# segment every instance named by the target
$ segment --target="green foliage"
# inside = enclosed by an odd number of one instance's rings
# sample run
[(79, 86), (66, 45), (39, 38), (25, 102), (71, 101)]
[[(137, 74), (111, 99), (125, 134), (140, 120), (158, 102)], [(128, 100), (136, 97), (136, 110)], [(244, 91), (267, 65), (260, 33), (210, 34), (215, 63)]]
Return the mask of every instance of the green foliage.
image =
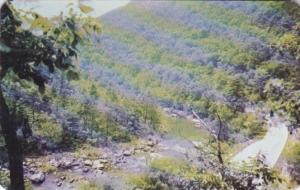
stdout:
[(84, 13), (89, 13), (93, 11), (93, 8), (90, 7), (83, 4), (79, 4), (79, 6), (80, 10)]
[(174, 175), (178, 175), (189, 179), (193, 179), (197, 174), (197, 170), (195, 167), (191, 166), (186, 162), (183, 160), (176, 159), (171, 157), (164, 157), (162, 158), (153, 160), (151, 163), (151, 167), (154, 169), (155, 169), (169, 173)]
[[(256, 55), (253, 50), (247, 49), (244, 44), (232, 41), (227, 38), (218, 35), (210, 34), (209, 32), (200, 30), (185, 26), (177, 22), (170, 20), (164, 20), (147, 10), (134, 4), (131, 4), (125, 7), (125, 9), (128, 14), (133, 15), (138, 19), (142, 20), (148, 24), (161, 30), (167, 32), (176, 36), (182, 36), (183, 39), (191, 44), (202, 47), (208, 52), (215, 55), (219, 58), (224, 62), (228, 63), (232, 63), (240, 65), (244, 65), (249, 67), (253, 67), (257, 62)], [(195, 6), (195, 3), (193, 2), (195, 7), (202, 7), (200, 6)]]
[(9, 184), (9, 173), (7, 171), (1, 170), (0, 171), (0, 184), (6, 186), (6, 188)]
[(257, 2), (259, 6), (261, 6), (270, 10), (276, 10), (281, 12), (285, 16), (290, 16), (296, 20), (298, 19), (299, 21), (300, 17), (300, 9), (297, 3), (292, 1), (288, 2), (282, 1), (266, 1), (264, 2), (260, 1), (262, 2)]
[(289, 140), (285, 149), (284, 152), (285, 157), (289, 163), (295, 165), (296, 168), (296, 164), (297, 165), (299, 169), (300, 167), (300, 143), (299, 141), (295, 141)]
[(152, 176), (140, 175), (131, 175), (129, 181), (129, 183), (133, 185), (134, 187), (134, 189), (153, 190), (170, 190), (171, 188), (167, 185), (160, 181), (159, 178), (151, 177)]
[(251, 16), (247, 15), (244, 14), (244, 13), (237, 10), (227, 9), (225, 7), (217, 6), (210, 2), (200, 2), (184, 1), (182, 2), (176, 2), (179, 4), (183, 5), (192, 10), (199, 13), (203, 14), (209, 18), (217, 21), (230, 27), (233, 27), (239, 30), (241, 30), (245, 32), (250, 33), (265, 39), (271, 42), (275, 42), (278, 38), (277, 34), (280, 33), (278, 29), (274, 28), (270, 29), (268, 28), (264, 28), (261, 26), (259, 26), (253, 22)]
[(267, 99), (268, 97), (268, 103), (272, 108), (276, 110), (281, 110), (279, 109), (286, 111), (289, 116), (290, 116), (291, 120), (299, 124), (300, 120), (300, 102), (299, 100), (300, 96), (300, 92), (298, 91), (291, 92), (292, 89), (295, 88), (293, 83), (292, 85), (291, 82), (286, 82), (282, 79), (272, 79), (267, 82), (264, 89), (264, 94), (265, 92)]
[(96, 86), (93, 84), (92, 85), (90, 89), (90, 96), (96, 99), (98, 98), (98, 95)]
[[(92, 32), (100, 32), (100, 25), (90, 17), (81, 17), (75, 14), (71, 10), (69, 17), (59, 19), (54, 22), (53, 20), (41, 16), (36, 13), (28, 11), (23, 11), (15, 9), (9, 1), (1, 7), (1, 29), (2, 43), (6, 46), (14, 50), (15, 51), (5, 52), (1, 51), (2, 66), (1, 73), (1, 80), (10, 69), (20, 78), (31, 81), (38, 86), (43, 91), (45, 87), (46, 78), (39, 73), (38, 69), (33, 67), (42, 64), (48, 67), (49, 71), (53, 73), (55, 69), (65, 70), (70, 69), (74, 66), (72, 63), (72, 57), (76, 57), (78, 52), (76, 48), (77, 45), (87, 39), (86, 36)], [(31, 31), (23, 28), (21, 23), (24, 23), (31, 26)], [(43, 35), (38, 35), (31, 33), (32, 30), (40, 30)], [(10, 57), (14, 57), (14, 59), (10, 59)]]
[(33, 186), (31, 182), (32, 181), (27, 180), (25, 180), (25, 190), (33, 190)]
[(203, 173), (199, 174), (196, 178), (196, 180), (200, 182), (202, 187), (205, 187), (205, 189), (230, 189), (227, 183), (225, 182), (224, 182), (221, 176), (213, 172), (208, 170)]
[(185, 139), (191, 140), (200, 140), (208, 138), (207, 133), (207, 131), (195, 127), (193, 122), (189, 121), (185, 119), (179, 118), (174, 118), (164, 115), (166, 114), (161, 113), (160, 116), (160, 122), (159, 131), (178, 137)]
[(37, 135), (42, 135), (40, 136), (46, 137), (52, 140), (57, 143), (61, 142), (62, 141), (63, 131), (62, 127), (53, 120), (48, 117), (44, 115), (42, 116), (36, 116), (37, 118), (38, 119), (34, 122), (38, 123), (35, 125), (33, 130), (34, 130)]
[(296, 56), (299, 61), (300, 59), (300, 39), (299, 35), (294, 34), (290, 33), (286, 33), (281, 37), (280, 38), (277, 44), (277, 45), (281, 51), (289, 51), (292, 55)]
[[(183, 89), (178, 88), (178, 86), (167, 84), (161, 79), (159, 79), (153, 74), (147, 71), (137, 70), (133, 65), (125, 65), (116, 63), (108, 57), (101, 51), (90, 50), (89, 52), (85, 52), (85, 58), (89, 59), (95, 64), (99, 64), (104, 67), (108, 67), (121, 76), (128, 82), (142, 91), (145, 92), (151, 96), (176, 104), (176, 103), (186, 105), (193, 107), (195, 111), (200, 111), (203, 113), (208, 113), (214, 117), (219, 114), (223, 121), (231, 124), (236, 128), (241, 127), (236, 125), (236, 122), (231, 122), (237, 117), (243, 117), (242, 113), (226, 104), (222, 102), (211, 100), (207, 98), (189, 94), (188, 92)], [(236, 79), (222, 80), (223, 76), (225, 78), (229, 77), (225, 74), (219, 74), (216, 70), (216, 79), (212, 81), (212, 85), (216, 81), (220, 87), (222, 86), (229, 93), (236, 93), (241, 96), (244, 94), (244, 92), (240, 91), (240, 87), (242, 87), (242, 83)], [(189, 126), (185, 127), (186, 131), (181, 133), (180, 131), (185, 131), (180, 129), (180, 122), (175, 124), (163, 125), (161, 119), (156, 119), (154, 123), (163, 128), (170, 125), (175, 130), (165, 130), (171, 133), (191, 139), (197, 138), (197, 135), (191, 135), (193, 130), (189, 130)], [(147, 104), (138, 104), (141, 108), (137, 108), (130, 103), (130, 106), (128, 105), (123, 107), (131, 107), (135, 109), (134, 113), (144, 120), (143, 118), (145, 115), (149, 115), (144, 112), (153, 113), (156, 118), (159, 112)], [(115, 102), (118, 102), (121, 97), (115, 96)], [(252, 89), (245, 88), (245, 95)], [(85, 86), (89, 83), (83, 83), (86, 85), (79, 85), (81, 86)], [(150, 108), (151, 112), (146, 110)], [(110, 95), (108, 94), (104, 96)]]
[(58, 169), (57, 168), (49, 163), (46, 162), (42, 164), (41, 169), (42, 172), (45, 173), (49, 174), (54, 172)]
[(103, 190), (104, 188), (100, 185), (99, 185), (95, 182), (88, 181), (85, 181), (81, 182), (78, 186), (77, 190)]
[[(104, 27), (108, 30), (110, 35), (118, 40), (130, 45), (129, 47), (142, 59), (148, 60), (153, 64), (162, 64), (168, 66), (170, 69), (179, 71), (188, 74), (189, 76), (193, 76), (193, 80), (199, 82), (200, 86), (206, 84), (222, 92), (226, 95), (234, 95), (240, 97), (249, 96), (244, 91), (244, 87), (248, 87), (248, 93), (250, 90), (255, 93), (255, 88), (239, 77), (234, 76), (221, 69), (217, 69), (210, 66), (202, 65), (198, 65), (185, 58), (183, 58), (165, 50), (164, 48), (160, 47), (139, 35), (125, 31), (117, 27), (112, 26), (108, 24), (104, 23)], [(233, 57), (236, 57), (236, 53), (232, 53)], [(230, 49), (228, 48), (223, 48), (223, 47), (219, 49)], [(243, 57), (243, 64), (245, 60)]]
[(262, 121), (253, 113), (248, 113), (246, 114), (242, 114), (235, 118), (232, 122), (233, 122), (233, 126), (236, 126), (235, 130), (242, 132), (245, 134), (247, 134), (247, 136), (251, 138), (261, 136), (263, 136), (266, 131), (266, 129), (265, 129)]
[(79, 158), (95, 160), (100, 158), (102, 153), (100, 149), (92, 146), (88, 144), (82, 144), (84, 145), (79, 145), (81, 146), (77, 148), (75, 153), (74, 154), (75, 156)]

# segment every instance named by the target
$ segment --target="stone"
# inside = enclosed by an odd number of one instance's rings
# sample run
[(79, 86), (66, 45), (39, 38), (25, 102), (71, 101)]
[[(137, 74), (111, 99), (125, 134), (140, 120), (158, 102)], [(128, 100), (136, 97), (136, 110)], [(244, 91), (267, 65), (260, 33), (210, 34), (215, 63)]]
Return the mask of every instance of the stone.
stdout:
[(123, 155), (126, 156), (131, 156), (131, 152), (127, 150), (123, 152)]
[(94, 138), (93, 138), (89, 138), (88, 137), (87, 142), (95, 145), (96, 143), (97, 145), (98, 139)]
[(68, 158), (64, 158), (60, 163), (60, 166), (65, 169), (68, 169), (72, 167), (73, 165), (73, 160)]
[(150, 157), (153, 159), (159, 159), (163, 157), (161, 154), (157, 153), (150, 153)]
[(57, 168), (58, 166), (59, 168), (60, 163), (54, 159), (51, 159), (50, 162), (51, 165)]
[(177, 114), (172, 113), (171, 116), (172, 117), (177, 118)]
[(103, 167), (105, 167), (103, 163), (102, 164), (99, 160), (95, 160), (93, 163), (93, 168), (101, 170), (105, 168)]
[(135, 121), (135, 117), (134, 116), (130, 116), (129, 120), (130, 118), (130, 121)]
[(85, 167), (81, 170), (85, 173), (89, 172), (89, 168)]
[(85, 166), (92, 166), (93, 164), (91, 160), (85, 160), (84, 163)]
[(201, 147), (201, 142), (197, 141), (192, 141), (193, 144), (195, 148), (197, 148)]
[(62, 182), (60, 181), (59, 181), (55, 184), (59, 187), (61, 187), (62, 186)]
[(31, 175), (28, 176), (28, 177), (32, 183), (39, 184), (43, 183), (45, 181), (45, 177), (44, 173), (40, 172), (36, 172), (38, 173), (35, 173)]
[(152, 140), (150, 140), (147, 142), (147, 146), (153, 147), (155, 144)]
[(104, 163), (108, 163), (108, 160), (104, 159), (99, 159), (100, 162), (106, 164)]

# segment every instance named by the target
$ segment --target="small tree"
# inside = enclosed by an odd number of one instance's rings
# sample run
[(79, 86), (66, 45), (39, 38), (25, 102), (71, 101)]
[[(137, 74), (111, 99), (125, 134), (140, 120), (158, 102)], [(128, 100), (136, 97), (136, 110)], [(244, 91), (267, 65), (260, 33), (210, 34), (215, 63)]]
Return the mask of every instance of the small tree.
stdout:
[(201, 153), (199, 158), (201, 159), (203, 165), (200, 169), (199, 176), (198, 180), (201, 187), (207, 189), (227, 189), (242, 190), (246, 189), (250, 190), (254, 190), (267, 185), (276, 181), (282, 182), (276, 173), (267, 166), (264, 162), (264, 157), (260, 156), (249, 165), (243, 168), (239, 168), (229, 165), (224, 162), (222, 146), (222, 141), (226, 140), (227, 127), (225, 123), (221, 120), (220, 114), (216, 113), (219, 123), (216, 130), (209, 126), (193, 111), (194, 116), (200, 121), (202, 126), (206, 128), (210, 135), (210, 139), (208, 145), (197, 147)]
[[(23, 159), (21, 142), (16, 132), (18, 127), (14, 122), (14, 116), (8, 103), (5, 97), (5, 92), (3, 88), (3, 82), (7, 73), (11, 71), (20, 79), (30, 81), (39, 87), (40, 92), (44, 91), (47, 78), (41, 72), (41, 68), (46, 67), (52, 73), (56, 70), (66, 70), (69, 76), (76, 75), (71, 59), (77, 57), (77, 51), (76, 46), (84, 41), (88, 35), (93, 34), (90, 32), (100, 32), (100, 25), (92, 18), (84, 15), (92, 10), (88, 6), (80, 5), (81, 14), (75, 14), (71, 8), (68, 17), (61, 15), (50, 20), (33, 12), (27, 12), (16, 10), (10, 2), (6, 2), (1, 8), (0, 33), (0, 87), (0, 123), (7, 147), (9, 160), (10, 180), (11, 180), (10, 189), (19, 190), (24, 190), (23, 164), (22, 166)], [(24, 26), (30, 26), (30, 28), (24, 28)]]
[(211, 149), (214, 149), (209, 153), (217, 157), (218, 159), (219, 164), (224, 165), (223, 153), (222, 146), (222, 141), (225, 140), (227, 132), (227, 126), (223, 123), (219, 114), (217, 113), (219, 124), (216, 130), (209, 126), (193, 111), (193, 115), (200, 121), (202, 126), (209, 132), (209, 145)]

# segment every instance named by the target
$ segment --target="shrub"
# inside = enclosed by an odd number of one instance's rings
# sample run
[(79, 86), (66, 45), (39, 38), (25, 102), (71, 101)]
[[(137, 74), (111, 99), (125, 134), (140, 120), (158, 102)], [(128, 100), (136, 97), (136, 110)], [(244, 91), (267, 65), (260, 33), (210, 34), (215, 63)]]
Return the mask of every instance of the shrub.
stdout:
[(103, 187), (94, 182), (86, 181), (81, 182), (78, 186), (78, 189), (76, 190), (103, 190)]
[(35, 127), (35, 132), (39, 135), (46, 137), (54, 141), (55, 142), (61, 142), (63, 133), (63, 130), (60, 125), (59, 125), (54, 121), (51, 119), (47, 117), (43, 117), (43, 116), (39, 119), (38, 124), (39, 122), (38, 126)]
[(161, 182), (159, 178), (150, 176), (142, 175), (131, 175), (129, 180), (129, 184), (132, 184), (134, 187), (134, 189), (152, 190), (170, 190), (171, 188), (167, 185), (162, 182)]

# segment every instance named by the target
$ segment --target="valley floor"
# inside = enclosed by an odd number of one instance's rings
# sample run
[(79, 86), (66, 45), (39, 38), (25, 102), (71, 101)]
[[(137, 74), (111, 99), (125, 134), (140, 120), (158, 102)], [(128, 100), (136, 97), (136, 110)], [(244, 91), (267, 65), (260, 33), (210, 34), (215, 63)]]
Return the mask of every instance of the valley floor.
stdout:
[[(94, 181), (98, 184), (105, 185), (117, 190), (132, 189), (131, 178), (146, 175), (151, 171), (150, 162), (157, 160), (170, 159), (183, 160), (192, 165), (197, 165), (197, 154), (199, 154), (196, 147), (197, 142), (152, 133), (142, 139), (139, 139), (137, 144), (129, 148), (126, 144), (102, 146), (92, 150), (99, 153), (100, 157), (94, 159), (75, 156), (73, 153), (55, 153), (42, 158), (30, 159), (28, 165), (35, 163), (35, 165), (42, 164), (45, 162), (66, 167), (62, 170), (58, 170), (51, 174), (47, 175), (46, 181), (40, 185), (34, 187), (39, 190), (54, 189), (64, 189), (69, 190), (76, 189), (80, 185), (82, 181)], [(269, 166), (273, 167), (280, 155), (287, 139), (288, 132), (284, 122), (277, 116), (268, 119), (268, 131), (263, 139), (257, 141), (251, 144), (238, 153), (233, 159), (234, 162), (238, 162), (247, 161), (250, 157), (254, 157), (261, 153), (266, 155), (266, 162)], [(199, 127), (199, 122), (194, 117), (195, 126)]]

